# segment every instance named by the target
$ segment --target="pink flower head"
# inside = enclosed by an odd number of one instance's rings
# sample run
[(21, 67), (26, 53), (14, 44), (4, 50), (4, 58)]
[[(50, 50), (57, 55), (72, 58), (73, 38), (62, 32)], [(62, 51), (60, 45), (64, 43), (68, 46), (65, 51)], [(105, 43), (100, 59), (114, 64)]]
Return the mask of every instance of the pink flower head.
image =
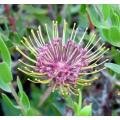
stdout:
[(25, 66), (22, 68), (18, 68), (20, 71), (26, 74), (35, 78), (34, 80), (28, 79), (29, 80), (35, 83), (39, 83), (48, 84), (52, 86), (53, 87), (53, 91), (57, 89), (64, 94), (65, 93), (72, 93), (77, 94), (78, 90), (77, 86), (82, 85), (87, 86), (85, 85), (90, 85), (93, 81), (97, 79), (97, 77), (92, 78), (88, 80), (87, 78), (86, 80), (86, 76), (94, 74), (99, 72), (104, 69), (106, 68), (102, 67), (101, 66), (108, 60), (101, 61), (104, 54), (104, 53), (108, 51), (108, 49), (105, 49), (104, 44), (100, 45), (98, 49), (93, 51), (93, 50), (97, 44), (99, 42), (100, 38), (96, 41), (95, 42), (96, 35), (93, 33), (87, 44), (85, 45), (82, 44), (87, 31), (87, 28), (78, 42), (75, 41), (78, 29), (79, 28), (75, 29), (75, 23), (70, 37), (66, 38), (66, 34), (67, 30), (66, 28), (67, 24), (64, 20), (63, 33), (61, 38), (59, 34), (57, 22), (52, 21), (54, 22), (53, 23), (52, 37), (49, 35), (47, 26), (45, 23), (46, 33), (48, 38), (49, 39), (45, 41), (42, 35), (41, 28), (39, 25), (37, 32), (32, 31), (31, 29), (32, 36), (29, 36), (29, 41), (28, 39), (24, 37), (22, 43), (30, 52), (33, 56), (32, 58), (27, 55), (17, 47), (16, 48), (25, 58), (31, 62), (31, 63), (27, 64), (21, 60), (18, 60)]

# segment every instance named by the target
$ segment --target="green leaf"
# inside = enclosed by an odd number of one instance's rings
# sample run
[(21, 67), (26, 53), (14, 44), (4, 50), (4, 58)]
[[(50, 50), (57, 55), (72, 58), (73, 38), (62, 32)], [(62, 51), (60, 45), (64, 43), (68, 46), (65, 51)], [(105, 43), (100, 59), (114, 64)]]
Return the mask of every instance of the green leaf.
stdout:
[(75, 116), (78, 116), (79, 114), (80, 109), (78, 104), (75, 102), (74, 101), (74, 106), (73, 107)]
[(11, 57), (9, 51), (4, 42), (2, 38), (1, 37), (0, 35), (0, 51), (3, 61), (5, 61), (9, 66), (10, 68), (11, 66)]
[(19, 91), (20, 100), (23, 105), (26, 112), (28, 112), (28, 111), (30, 108), (30, 104), (29, 99), (25, 92), (24, 93), (23, 88), (21, 82), (17, 76), (17, 83)]
[(19, 107), (13, 104), (12, 102), (8, 97), (8, 96), (2, 93), (2, 104), (3, 110), (6, 116), (7, 115), (8, 116), (19, 115), (20, 113)]
[(41, 16), (39, 15), (44, 15), (48, 13), (48, 10), (47, 9), (37, 8), (39, 7), (34, 7), (31, 5), (28, 6), (24, 5), (23, 8), (25, 10), (30, 14), (37, 15)]
[(101, 28), (101, 30), (102, 34), (106, 41), (115, 46), (120, 47), (120, 31), (117, 27), (113, 26), (109, 28)]
[(51, 107), (54, 112), (54, 114), (58, 116), (62, 116), (63, 114), (61, 113), (64, 113), (60, 110), (59, 106), (58, 106), (54, 103), (50, 105), (52, 106)]
[(120, 47), (120, 31), (117, 27), (113, 26), (110, 28), (109, 35), (110, 41), (112, 45), (119, 47)]
[(9, 86), (9, 84), (7, 84), (2, 80), (0, 78), (0, 88), (5, 91), (7, 92), (11, 92), (11, 90)]
[(24, 93), (23, 92), (23, 88), (20, 80), (18, 76), (17, 78), (17, 83), (20, 94)]
[(111, 57), (114, 59), (115, 63), (120, 65), (120, 50), (119, 50), (114, 47), (112, 47), (111, 50)]
[(41, 114), (38, 110), (34, 108), (30, 108), (26, 113), (25, 115), (30, 116), (40, 116)]
[(71, 96), (69, 95), (65, 95), (65, 98), (67, 103), (66, 103), (68, 107), (73, 108), (73, 104), (74, 104)]
[(13, 78), (12, 79), (12, 74), (10, 69), (7, 63), (3, 62), (4, 63), (0, 63), (0, 80), (4, 81), (6, 84), (10, 82)]
[(80, 9), (80, 5), (74, 5), (76, 6), (71, 6), (70, 13), (72, 14), (77, 13)]
[(118, 15), (112, 8), (110, 16), (112, 24), (119, 27), (120, 23), (119, 22), (120, 15)]
[(7, 92), (11, 92), (11, 90), (8, 83), (13, 79), (12, 77), (12, 73), (7, 63), (3, 62), (4, 63), (0, 63), (0, 88)]
[(100, 29), (102, 33), (102, 34), (106, 41), (110, 42), (109, 39), (110, 41), (109, 36), (109, 28), (102, 28)]
[(29, 99), (25, 92), (21, 92), (23, 93), (20, 93), (20, 100), (23, 105), (26, 112), (30, 109), (30, 104)]
[(79, 111), (79, 115), (82, 116), (91, 116), (92, 114), (92, 104), (91, 104), (89, 105), (88, 105), (83, 108)]
[(79, 96), (78, 103), (74, 102), (74, 111), (75, 115), (79, 115), (80, 109), (81, 111), (82, 103), (82, 94), (80, 90), (79, 92)]
[(104, 16), (104, 20), (108, 20), (106, 19), (110, 16), (110, 12), (111, 6), (109, 5), (104, 5), (103, 3), (102, 7), (102, 11)]
[(86, 7), (87, 5), (86, 4), (82, 4), (80, 7), (80, 12), (84, 14), (85, 12), (86, 14)]
[(56, 20), (58, 21), (58, 24), (61, 24), (62, 20), (62, 16), (60, 15), (58, 15)]
[(112, 63), (105, 63), (105, 67), (106, 67), (119, 74), (120, 74), (120, 65), (119, 65)]
[(106, 27), (102, 24), (98, 15), (95, 11), (94, 8), (90, 9), (91, 8), (87, 8), (87, 11), (93, 24), (97, 27), (100, 28), (104, 28)]

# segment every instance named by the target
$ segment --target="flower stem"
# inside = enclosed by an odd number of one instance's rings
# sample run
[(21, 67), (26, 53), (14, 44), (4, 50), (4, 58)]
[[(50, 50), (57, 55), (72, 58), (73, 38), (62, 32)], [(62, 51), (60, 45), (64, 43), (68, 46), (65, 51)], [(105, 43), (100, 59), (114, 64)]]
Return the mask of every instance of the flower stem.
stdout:
[(15, 19), (11, 14), (10, 5), (9, 4), (5, 4), (4, 6), (4, 10), (6, 14), (6, 16), (8, 19), (8, 21), (13, 32), (16, 32)]
[[(94, 26), (92, 22), (89, 14), (87, 10), (86, 13), (87, 13), (87, 17), (89, 25), (90, 30), (93, 31), (94, 30)], [(88, 4), (87, 7), (89, 7)]]
[(38, 107), (41, 107), (50, 95), (52, 91), (52, 88), (54, 87), (51, 86), (49, 87), (48, 88), (45, 92), (40, 98), (40, 100), (38, 104)]

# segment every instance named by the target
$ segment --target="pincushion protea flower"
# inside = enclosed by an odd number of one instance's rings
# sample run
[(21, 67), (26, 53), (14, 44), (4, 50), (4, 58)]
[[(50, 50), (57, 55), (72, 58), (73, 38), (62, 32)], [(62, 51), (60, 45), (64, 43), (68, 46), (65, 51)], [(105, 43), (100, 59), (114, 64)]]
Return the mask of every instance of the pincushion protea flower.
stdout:
[(91, 52), (99, 41), (100, 40), (99, 38), (96, 42), (92, 42), (95, 40), (96, 36), (94, 33), (84, 48), (83, 48), (81, 44), (87, 31), (87, 28), (78, 43), (75, 42), (76, 36), (78, 29), (79, 28), (75, 29), (76, 24), (74, 24), (72, 32), (70, 37), (66, 39), (66, 32), (67, 32), (66, 28), (67, 24), (64, 20), (63, 33), (62, 37), (59, 37), (58, 28), (57, 22), (53, 21), (52, 27), (53, 25), (52, 32), (53, 35), (51, 39), (48, 30), (47, 26), (45, 23), (46, 33), (48, 38), (48, 42), (45, 42), (45, 41), (42, 35), (41, 29), (40, 25), (35, 33), (32, 29), (31, 31), (32, 35), (31, 35), (28, 40), (26, 37), (23, 37), (22, 44), (33, 54), (34, 58), (32, 58), (27, 55), (16, 46), (16, 50), (17, 50), (28, 60), (32, 63), (34, 63), (32, 65), (24, 62), (22, 60), (18, 60), (24, 65), (22, 68), (17, 69), (24, 73), (35, 78), (34, 80), (28, 79), (28, 80), (33, 82), (36, 83), (48, 84), (52, 86), (53, 91), (57, 89), (63, 94), (66, 93), (66, 94), (71, 93), (77, 94), (78, 89), (77, 88), (78, 85), (90, 85), (93, 81), (98, 79), (97, 77), (90, 79), (89, 80), (85, 79), (87, 75), (91, 75), (101, 71), (102, 70), (106, 68), (102, 67), (99, 66), (103, 66), (103, 64), (108, 60), (104, 60), (104, 61), (100, 63), (101, 59), (102, 58), (104, 53), (108, 51), (109, 50), (105, 48), (103, 43), (98, 49), (93, 52)]

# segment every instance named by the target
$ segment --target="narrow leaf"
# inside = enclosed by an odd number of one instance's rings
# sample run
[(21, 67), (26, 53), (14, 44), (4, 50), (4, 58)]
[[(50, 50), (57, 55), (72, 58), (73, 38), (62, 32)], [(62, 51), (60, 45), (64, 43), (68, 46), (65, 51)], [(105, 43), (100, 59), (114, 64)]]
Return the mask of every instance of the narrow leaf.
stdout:
[(30, 108), (30, 104), (29, 99), (25, 92), (21, 92), (23, 93), (20, 93), (20, 98), (22, 105), (23, 103), (24, 108), (26, 111), (27, 112)]
[(92, 104), (88, 105), (81, 109), (79, 113), (80, 116), (88, 116), (92, 115)]
[(23, 88), (20, 80), (18, 76), (17, 78), (17, 83), (20, 94), (24, 93), (23, 92)]

